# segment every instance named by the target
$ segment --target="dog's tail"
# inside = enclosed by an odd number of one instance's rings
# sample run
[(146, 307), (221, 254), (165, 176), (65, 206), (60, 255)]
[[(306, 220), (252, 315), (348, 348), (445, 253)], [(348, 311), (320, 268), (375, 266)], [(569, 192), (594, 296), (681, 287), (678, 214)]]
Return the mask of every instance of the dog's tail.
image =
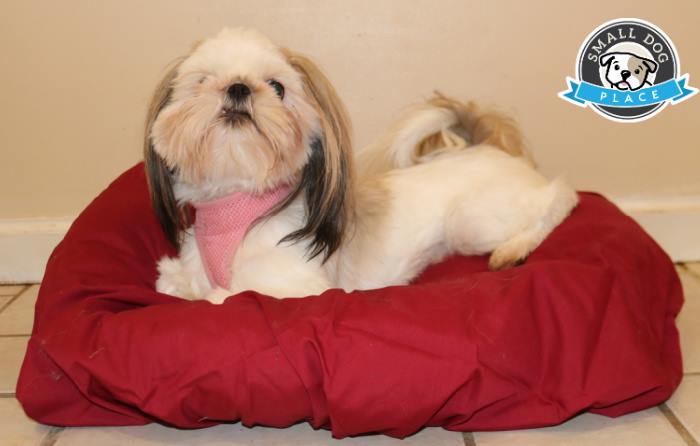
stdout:
[(444, 153), (460, 151), (475, 145), (488, 145), (498, 148), (511, 155), (530, 159), (525, 150), (523, 138), (519, 129), (512, 118), (499, 112), (481, 110), (474, 102), (464, 103), (436, 92), (434, 97), (425, 102), (409, 108), (392, 124), (387, 132), (375, 142), (358, 152), (357, 157), (360, 176), (369, 176), (397, 168), (403, 168), (428, 161), (433, 158)]

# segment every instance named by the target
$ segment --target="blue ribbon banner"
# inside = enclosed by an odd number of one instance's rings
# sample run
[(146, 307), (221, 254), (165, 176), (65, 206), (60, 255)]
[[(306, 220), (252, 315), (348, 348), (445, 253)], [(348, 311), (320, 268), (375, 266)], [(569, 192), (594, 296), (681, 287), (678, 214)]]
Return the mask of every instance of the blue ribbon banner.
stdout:
[(577, 82), (570, 78), (567, 79), (570, 89), (560, 93), (561, 97), (578, 105), (585, 106), (588, 102), (602, 106), (621, 107), (636, 107), (655, 104), (670, 100), (674, 104), (686, 99), (696, 93), (698, 89), (685, 85), (688, 81), (688, 73), (679, 78), (666, 81), (660, 84), (634, 91), (618, 90), (606, 88), (583, 81)]

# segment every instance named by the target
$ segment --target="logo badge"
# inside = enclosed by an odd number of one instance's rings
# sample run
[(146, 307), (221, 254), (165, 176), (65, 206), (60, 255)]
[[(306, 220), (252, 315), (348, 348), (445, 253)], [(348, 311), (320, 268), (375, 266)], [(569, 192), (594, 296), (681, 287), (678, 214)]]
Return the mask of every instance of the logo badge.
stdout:
[(589, 107), (602, 116), (618, 122), (638, 122), (654, 116), (670, 103), (675, 104), (689, 98), (699, 91), (695, 88), (688, 86), (689, 74), (681, 75), (679, 58), (673, 43), (663, 31), (651, 23), (635, 18), (622, 18), (607, 22), (590, 33), (581, 46), (577, 58), (576, 79), (567, 77), (569, 90), (559, 93), (559, 97), (581, 107)]

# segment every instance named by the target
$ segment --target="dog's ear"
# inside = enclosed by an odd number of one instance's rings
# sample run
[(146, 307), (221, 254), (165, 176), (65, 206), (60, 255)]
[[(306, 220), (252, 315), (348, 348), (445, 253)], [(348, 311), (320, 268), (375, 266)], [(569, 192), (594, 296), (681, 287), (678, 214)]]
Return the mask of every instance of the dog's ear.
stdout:
[(650, 59), (642, 58), (643, 64), (647, 66), (649, 72), (652, 73), (656, 72), (658, 67), (658, 64), (654, 61)]
[(351, 211), (353, 171), (350, 121), (344, 106), (330, 82), (317, 66), (306, 57), (287, 50), (283, 50), (288, 62), (301, 76), (304, 86), (305, 94), (316, 110), (319, 117), (319, 132), (310, 138), (309, 159), (302, 172), (301, 179), (293, 196), (303, 193), (305, 198), (306, 214), (305, 226), (285, 237), (282, 241), (293, 241), (310, 240), (309, 253), (310, 259), (322, 253), (325, 261), (338, 248), (347, 229)]
[(151, 135), (153, 125), (160, 112), (169, 102), (172, 92), (172, 84), (182, 59), (173, 63), (172, 67), (168, 70), (158, 85), (151, 100), (146, 119), (144, 139), (144, 156), (145, 170), (153, 208), (167, 239), (179, 250), (181, 232), (191, 224), (189, 213), (177, 203), (174, 195), (173, 184), (173, 172), (166, 164), (162, 157), (155, 151)]
[(600, 65), (602, 66), (606, 66), (610, 65), (611, 62), (614, 61), (614, 56), (620, 53), (618, 53), (612, 52), (614, 53), (607, 53), (601, 56), (599, 60)]

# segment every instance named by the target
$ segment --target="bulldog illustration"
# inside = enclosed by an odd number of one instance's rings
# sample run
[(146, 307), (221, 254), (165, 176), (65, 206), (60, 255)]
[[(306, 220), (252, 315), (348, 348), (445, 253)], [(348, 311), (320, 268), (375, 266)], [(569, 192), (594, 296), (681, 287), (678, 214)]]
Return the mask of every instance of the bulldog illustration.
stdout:
[(610, 88), (634, 91), (644, 87), (653, 85), (647, 81), (649, 73), (655, 73), (659, 65), (655, 61), (627, 52), (611, 52), (601, 56), (599, 60), (600, 66), (607, 67), (605, 79), (610, 83)]

